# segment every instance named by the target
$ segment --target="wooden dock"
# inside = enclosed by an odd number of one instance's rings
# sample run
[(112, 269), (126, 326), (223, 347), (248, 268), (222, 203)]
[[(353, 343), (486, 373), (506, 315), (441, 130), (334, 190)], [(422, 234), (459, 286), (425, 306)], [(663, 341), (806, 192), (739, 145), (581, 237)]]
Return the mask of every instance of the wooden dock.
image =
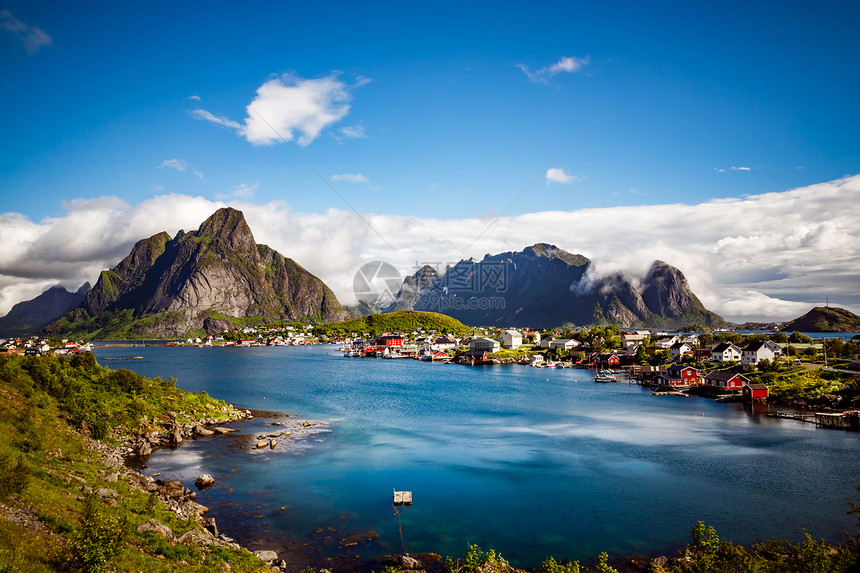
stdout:
[(860, 411), (848, 411), (837, 413), (815, 413), (815, 420), (818, 426), (853, 431), (860, 431)]
[(393, 490), (393, 503), (396, 505), (412, 505), (412, 491), (401, 491)]
[(792, 419), (800, 421), (813, 423), (820, 427), (846, 430), (849, 431), (860, 431), (860, 411), (832, 412), (795, 413), (776, 411), (778, 412), (768, 414), (768, 416), (787, 419)]

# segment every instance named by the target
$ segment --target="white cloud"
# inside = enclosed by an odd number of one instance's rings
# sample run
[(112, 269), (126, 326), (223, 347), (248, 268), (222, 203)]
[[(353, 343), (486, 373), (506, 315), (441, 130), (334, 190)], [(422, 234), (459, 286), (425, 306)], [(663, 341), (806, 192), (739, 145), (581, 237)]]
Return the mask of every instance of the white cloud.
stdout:
[(180, 171), (185, 171), (187, 167), (187, 162), (181, 159), (177, 159), (173, 159), (165, 160), (156, 168), (162, 168), (166, 167), (172, 169)]
[(557, 168), (551, 168), (546, 171), (547, 184), (556, 183), (568, 184), (572, 185), (579, 180), (579, 178), (566, 173), (563, 169)]
[(351, 183), (370, 183), (369, 179), (364, 175), (360, 173), (354, 174), (347, 173), (343, 174), (336, 174), (331, 177), (332, 182), (343, 181)]
[(19, 20), (8, 10), (6, 9), (0, 11), (0, 28), (18, 37), (23, 43), (28, 54), (34, 54), (43, 46), (50, 46), (52, 42), (51, 37), (40, 28), (31, 26)]
[(191, 171), (196, 176), (203, 181), (205, 181), (204, 175), (195, 169), (186, 161), (182, 159), (175, 159), (164, 160), (157, 168), (168, 168), (183, 172), (187, 169)]
[(241, 125), (239, 123), (222, 116), (217, 116), (203, 109), (193, 109), (190, 113), (195, 117), (202, 120), (208, 121), (217, 125), (233, 129), (241, 129)]
[(346, 85), (333, 75), (317, 79), (303, 79), (290, 74), (285, 74), (265, 82), (257, 91), (257, 96), (246, 108), (247, 116), (240, 132), (249, 142), (262, 145), (269, 145), (283, 140), (292, 141), (299, 132), (297, 143), (301, 146), (306, 146), (314, 140), (324, 128), (342, 119), (349, 111), (352, 97)]
[[(301, 146), (306, 146), (319, 136), (322, 130), (339, 121), (348, 114), (352, 97), (350, 89), (368, 84), (370, 80), (361, 77), (353, 86), (348, 86), (334, 74), (319, 79), (304, 79), (292, 74), (283, 74), (264, 83), (257, 89), (256, 96), (246, 108), (247, 115), (242, 124), (202, 109), (196, 109), (191, 112), (195, 117), (235, 130), (249, 142), (256, 145), (270, 145), (283, 141), (296, 141)], [(367, 138), (362, 125), (342, 127), (339, 132), (341, 138)]]
[(522, 64), (517, 65), (528, 77), (532, 82), (541, 83), (548, 83), (550, 79), (560, 73), (572, 73), (580, 70), (589, 63), (590, 59), (587, 55), (585, 58), (567, 57), (563, 57), (557, 62), (549, 66), (546, 66), (534, 72), (531, 71), (526, 65)]
[(723, 168), (714, 168), (715, 173), (723, 173), (727, 171), (741, 171), (748, 172), (752, 170), (752, 168), (747, 166), (732, 166), (727, 169)]
[(197, 101), (201, 101), (201, 97), (197, 95), (192, 95), (187, 97), (190, 100)]
[(365, 139), (369, 136), (366, 135), (365, 128), (361, 125), (356, 125), (352, 126), (345, 126), (338, 129), (340, 136), (338, 139), (344, 138), (349, 139)]
[[(228, 204), (243, 210), (258, 243), (266, 243), (303, 265), (331, 286), (342, 302), (352, 302), (352, 278), (361, 263), (386, 259), (404, 274), (414, 272), (416, 263), (452, 264), (463, 258), (516, 250), (537, 242), (548, 242), (592, 258), (594, 277), (621, 270), (641, 277), (655, 258), (680, 268), (705, 306), (731, 320), (786, 320), (800, 315), (829, 296), (831, 303), (860, 313), (860, 245), (855, 238), (860, 236), (860, 174), (851, 177), (787, 191), (712, 201), (694, 205), (674, 204), (540, 212), (502, 218), (470, 248), (485, 222), (477, 218), (445, 220), (394, 215), (365, 214), (372, 229), (355, 212), (333, 209), (321, 214), (294, 213), (283, 201), (259, 205), (233, 198)], [(135, 241), (159, 232), (196, 229), (210, 214), (227, 203), (183, 195), (159, 195), (133, 207), (114, 197), (70, 201), (63, 216), (33, 222), (18, 213), (0, 214), (0, 313), (5, 313), (13, 304), (59, 282), (74, 289), (86, 280), (94, 282), (100, 270), (112, 267), (127, 254)]]
[(235, 187), (233, 191), (235, 197), (243, 199), (249, 199), (253, 197), (257, 188), (258, 188), (259, 184), (257, 183), (250, 184), (242, 183)]

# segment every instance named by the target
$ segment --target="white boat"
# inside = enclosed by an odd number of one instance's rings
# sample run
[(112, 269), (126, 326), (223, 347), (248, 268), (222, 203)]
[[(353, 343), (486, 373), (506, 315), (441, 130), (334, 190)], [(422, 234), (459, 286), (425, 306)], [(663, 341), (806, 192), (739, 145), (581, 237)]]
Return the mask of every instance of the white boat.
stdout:
[(595, 382), (602, 383), (614, 382), (618, 379), (608, 371), (598, 371), (595, 376)]

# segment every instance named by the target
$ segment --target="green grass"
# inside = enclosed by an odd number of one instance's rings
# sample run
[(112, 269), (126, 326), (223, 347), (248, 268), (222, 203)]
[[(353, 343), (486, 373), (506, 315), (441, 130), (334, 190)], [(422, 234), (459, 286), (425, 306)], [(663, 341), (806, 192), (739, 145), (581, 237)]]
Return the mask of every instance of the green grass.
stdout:
[(850, 374), (817, 370), (807, 370), (800, 366), (786, 366), (781, 368), (776, 372), (765, 372), (757, 371), (750, 373), (742, 373), (753, 382), (760, 382), (768, 385), (771, 398), (777, 401), (790, 402), (795, 401), (818, 402), (824, 400), (827, 395), (842, 395), (852, 397), (860, 395), (860, 374)]
[[(268, 569), (245, 551), (179, 545), (135, 530), (150, 517), (170, 527), (176, 537), (200, 525), (194, 519), (180, 520), (150, 494), (133, 488), (122, 479), (111, 484), (103, 479), (109, 471), (98, 452), (89, 451), (79, 433), (73, 431), (84, 411), (93, 408), (108, 419), (108, 434), (119, 435), (160, 425), (169, 411), (184, 411), (180, 419), (227, 417), (226, 405), (203, 394), (193, 394), (177, 389), (171, 381), (146, 379), (128, 371), (101, 368), (90, 355), (77, 358), (0, 357), (0, 503), (19, 508), (43, 524), (41, 532), (4, 520), (0, 521), (0, 572), (97, 571), (216, 571), (229, 562), (235, 572), (262, 571)], [(98, 497), (87, 502), (80, 489), (84, 485), (93, 489), (108, 488), (116, 491), (118, 504), (113, 508)]]

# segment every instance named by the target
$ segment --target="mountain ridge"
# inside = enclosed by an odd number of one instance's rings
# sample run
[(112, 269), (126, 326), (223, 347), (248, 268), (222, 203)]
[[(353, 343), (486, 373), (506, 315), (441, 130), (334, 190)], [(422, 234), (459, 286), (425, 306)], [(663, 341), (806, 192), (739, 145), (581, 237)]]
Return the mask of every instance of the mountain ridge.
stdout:
[(79, 305), (84, 299), (90, 288), (90, 283), (86, 282), (75, 292), (67, 291), (62, 285), (54, 285), (33, 299), (22, 301), (14, 305), (7, 314), (0, 319), (0, 337), (25, 336), (34, 333)]
[(595, 278), (591, 273), (592, 263), (586, 256), (570, 253), (552, 244), (538, 243), (521, 250), (485, 256), (481, 261), (462, 260), (441, 273), (425, 267), (403, 281), (397, 308), (441, 312), (468, 324), (551, 328), (571, 323), (580, 326), (604, 322), (630, 327), (635, 326), (665, 328), (696, 324), (719, 327), (726, 324), (722, 318), (706, 309), (690, 288), (686, 279), (680, 270), (662, 261), (654, 261), (641, 284), (620, 272)]

